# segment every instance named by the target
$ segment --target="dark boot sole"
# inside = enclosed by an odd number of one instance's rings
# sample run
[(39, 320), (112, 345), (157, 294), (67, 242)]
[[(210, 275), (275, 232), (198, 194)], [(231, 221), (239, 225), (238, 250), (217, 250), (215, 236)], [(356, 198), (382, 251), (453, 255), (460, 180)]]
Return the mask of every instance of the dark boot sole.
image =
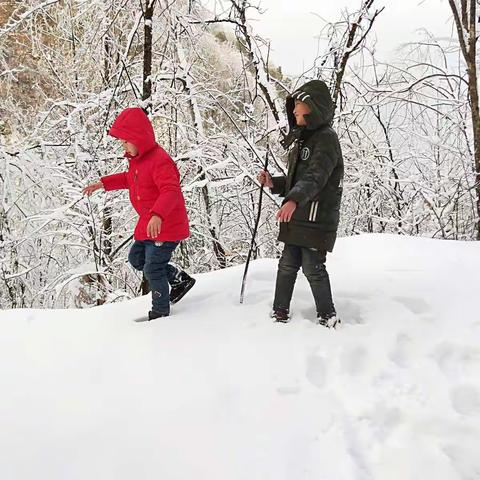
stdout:
[(270, 315), (270, 318), (272, 318), (274, 323), (289, 323), (291, 320), (291, 316), (285, 319), (281, 319), (276, 317), (275, 316), (272, 312)]
[(164, 318), (168, 318), (170, 316), (168, 315), (164, 315), (154, 318), (148, 318), (148, 316), (142, 317), (135, 319), (134, 318), (134, 322), (139, 323), (148, 322)]
[(338, 320), (333, 324), (329, 325), (328, 323), (324, 323), (318, 322), (318, 324), (325, 327), (326, 328), (331, 329), (335, 329), (341, 324), (341, 320), (340, 319), (336, 319)]

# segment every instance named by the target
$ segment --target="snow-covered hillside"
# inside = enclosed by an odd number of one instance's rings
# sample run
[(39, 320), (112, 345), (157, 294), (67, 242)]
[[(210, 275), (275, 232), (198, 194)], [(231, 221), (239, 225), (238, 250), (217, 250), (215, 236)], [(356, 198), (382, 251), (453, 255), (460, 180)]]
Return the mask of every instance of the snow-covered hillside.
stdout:
[(268, 317), (274, 285), (276, 260), (259, 260), (251, 265), (244, 306), (238, 300), (243, 266), (201, 275), (194, 290), (174, 308), (172, 317), (141, 323), (133, 321), (148, 310), (148, 297), (87, 310), (7, 310), (0, 314), (0, 479), (5, 480), (138, 480), (425, 480), (477, 480), (480, 476), (480, 315), (477, 310), (480, 284), (480, 244), (375, 235), (341, 239), (328, 262), (337, 309), (344, 323), (335, 332), (313, 324), (313, 303), (306, 279), (300, 276), (294, 296), (292, 323), (274, 325)]

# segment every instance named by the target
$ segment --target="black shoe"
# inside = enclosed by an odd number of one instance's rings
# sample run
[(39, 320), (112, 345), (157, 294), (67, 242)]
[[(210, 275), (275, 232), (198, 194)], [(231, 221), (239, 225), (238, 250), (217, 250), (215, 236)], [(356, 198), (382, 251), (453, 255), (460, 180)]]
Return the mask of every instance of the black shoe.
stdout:
[(174, 304), (181, 300), (185, 295), (194, 285), (196, 281), (195, 279), (189, 276), (184, 272), (182, 274), (182, 280), (171, 287), (170, 293), (169, 298), (170, 296), (170, 304)]
[(274, 309), (271, 315), (275, 322), (286, 323), (290, 322), (290, 317), (289, 310), (284, 308), (276, 308), (278, 309)]
[(336, 328), (336, 327), (341, 321), (335, 313), (332, 314), (327, 316), (323, 316), (319, 314), (317, 316), (318, 322), (319, 324), (328, 328)]
[(170, 315), (167, 313), (162, 313), (153, 311), (149, 311), (148, 314), (148, 321), (153, 320), (162, 317), (166, 317)]

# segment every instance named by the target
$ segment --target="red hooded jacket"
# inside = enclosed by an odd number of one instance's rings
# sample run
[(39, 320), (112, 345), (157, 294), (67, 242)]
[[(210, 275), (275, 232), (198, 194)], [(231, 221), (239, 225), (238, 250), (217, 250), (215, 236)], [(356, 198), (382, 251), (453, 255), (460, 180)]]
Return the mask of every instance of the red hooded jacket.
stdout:
[[(128, 189), (131, 202), (139, 217), (134, 233), (135, 240), (175, 241), (186, 239), (189, 235), (189, 225), (185, 202), (180, 186), (180, 177), (175, 164), (169, 155), (156, 143), (153, 128), (147, 116), (141, 108), (127, 108), (118, 116), (108, 133), (113, 137), (133, 143), (138, 150), (137, 156), (125, 155), (129, 160), (129, 171), (107, 176), (100, 178), (106, 190)], [(153, 214), (158, 215), (162, 220), (161, 231), (157, 237), (151, 238), (147, 236), (147, 225)]]

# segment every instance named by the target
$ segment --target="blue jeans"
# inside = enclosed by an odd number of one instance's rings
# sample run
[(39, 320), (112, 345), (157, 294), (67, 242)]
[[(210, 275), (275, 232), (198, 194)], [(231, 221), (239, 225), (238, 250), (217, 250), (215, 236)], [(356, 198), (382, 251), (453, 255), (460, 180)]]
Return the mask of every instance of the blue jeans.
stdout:
[(152, 310), (155, 312), (168, 315), (170, 311), (169, 290), (169, 284), (176, 284), (178, 274), (182, 272), (169, 263), (173, 252), (179, 243), (170, 241), (164, 242), (157, 242), (148, 240), (142, 241), (136, 240), (130, 250), (128, 257), (130, 264), (137, 270), (142, 271), (149, 283), (152, 294)]

